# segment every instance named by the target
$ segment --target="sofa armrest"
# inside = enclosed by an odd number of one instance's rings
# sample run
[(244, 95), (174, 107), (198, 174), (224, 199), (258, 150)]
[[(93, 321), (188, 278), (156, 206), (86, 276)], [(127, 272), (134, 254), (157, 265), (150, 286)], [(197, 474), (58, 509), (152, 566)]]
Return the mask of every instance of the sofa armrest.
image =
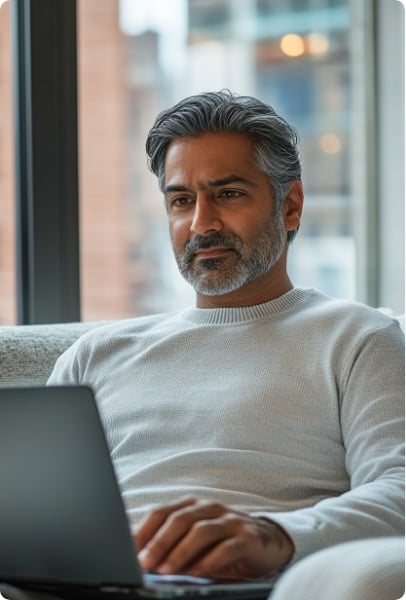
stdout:
[(27, 325), (5, 326), (0, 327), (0, 386), (17, 386), (44, 385), (51, 373), (57, 359), (76, 339), (89, 330), (106, 323), (106, 321), (92, 321), (94, 322), (66, 323), (39, 325)]

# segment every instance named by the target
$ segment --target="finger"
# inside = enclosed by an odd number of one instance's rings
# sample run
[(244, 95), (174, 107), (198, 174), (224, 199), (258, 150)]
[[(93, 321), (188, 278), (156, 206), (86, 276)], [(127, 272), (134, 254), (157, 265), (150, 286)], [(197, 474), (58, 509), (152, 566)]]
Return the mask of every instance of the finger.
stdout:
[(244, 522), (240, 521), (239, 528), (237, 521), (233, 534), (213, 547), (194, 564), (189, 567), (187, 573), (192, 575), (220, 579), (250, 579), (265, 576), (285, 565), (291, 558), (290, 544), (281, 543), (280, 530), (271, 523), (261, 522), (257, 520), (248, 519)]
[[(172, 573), (178, 572), (167, 558), (169, 553), (173, 551), (194, 525), (201, 520), (215, 518), (222, 514), (225, 510), (224, 506), (216, 503), (196, 502), (197, 503), (182, 507), (170, 514), (149, 542), (144, 547), (140, 555), (140, 560), (144, 569), (154, 570), (158, 570), (159, 572)], [(187, 543), (181, 546), (183, 550), (181, 556), (186, 554), (193, 559), (201, 550), (201, 544), (193, 544)], [(179, 559), (176, 564), (184, 564), (184, 559)]]
[(188, 530), (185, 534), (166, 556), (163, 563), (158, 566), (158, 572), (163, 574), (170, 573), (181, 573), (186, 571), (190, 566), (195, 564), (216, 545), (231, 535), (230, 527), (225, 527), (223, 520), (217, 519), (207, 519), (205, 520), (197, 520), (190, 525)]
[(213, 547), (208, 553), (203, 556), (195, 563), (188, 568), (185, 572), (187, 574), (200, 577), (208, 577), (218, 579), (240, 580), (255, 576), (251, 574), (249, 577), (243, 564), (247, 552), (246, 545), (243, 539), (234, 537), (230, 537), (223, 540)]
[(157, 532), (169, 516), (173, 512), (182, 508), (196, 503), (196, 498), (188, 497), (180, 500), (180, 501), (159, 507), (148, 515), (141, 523), (134, 537), (137, 550), (141, 551)]

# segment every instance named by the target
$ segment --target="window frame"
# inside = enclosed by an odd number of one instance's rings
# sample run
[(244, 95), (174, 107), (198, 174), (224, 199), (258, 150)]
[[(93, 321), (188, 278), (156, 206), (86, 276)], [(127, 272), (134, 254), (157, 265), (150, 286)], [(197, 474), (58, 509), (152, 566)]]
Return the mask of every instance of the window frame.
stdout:
[(12, 9), (15, 157), (16, 197), (17, 319), (20, 324), (80, 321), (78, 182), (77, 84), (76, 1), (59, 0), (13, 0)]
[[(357, 298), (371, 306), (388, 308), (398, 313), (404, 313), (405, 267), (404, 227), (405, 219), (405, 51), (404, 33), (405, 27), (404, 8), (398, 0), (354, 0), (350, 2), (351, 16), (351, 35), (353, 96), (352, 101), (352, 187), (356, 252)], [(394, 239), (393, 233), (399, 226), (400, 222), (403, 227), (402, 236)]]

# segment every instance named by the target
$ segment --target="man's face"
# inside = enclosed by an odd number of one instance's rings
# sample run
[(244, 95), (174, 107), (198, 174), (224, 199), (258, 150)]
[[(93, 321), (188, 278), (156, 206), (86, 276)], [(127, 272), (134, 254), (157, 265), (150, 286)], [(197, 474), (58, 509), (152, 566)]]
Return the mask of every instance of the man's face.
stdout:
[(237, 133), (212, 133), (193, 138), (179, 138), (171, 143), (166, 154), (164, 192), (168, 211), (170, 232), (176, 260), (181, 273), (200, 295), (213, 296), (229, 294), (269, 272), (281, 258), (286, 245), (286, 232), (282, 212), (275, 212), (271, 189), (267, 176), (253, 165), (253, 142), (248, 136)]

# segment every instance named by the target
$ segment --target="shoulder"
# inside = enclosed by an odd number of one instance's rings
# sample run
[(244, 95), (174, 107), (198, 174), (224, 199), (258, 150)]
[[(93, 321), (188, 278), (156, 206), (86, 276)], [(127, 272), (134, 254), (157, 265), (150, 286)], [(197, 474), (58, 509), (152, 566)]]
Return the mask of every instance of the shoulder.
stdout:
[(64, 354), (71, 359), (81, 361), (83, 358), (87, 362), (92, 358), (108, 356), (121, 350), (125, 352), (126, 348), (133, 347), (134, 343), (141, 340), (145, 340), (154, 335), (154, 332), (159, 331), (167, 327), (171, 324), (175, 327), (180, 318), (178, 313), (163, 313), (114, 321), (98, 326), (88, 331), (79, 337), (75, 342)]
[(306, 307), (308, 312), (321, 321), (326, 320), (333, 324), (345, 323), (359, 328), (365, 327), (372, 330), (386, 327), (390, 325), (398, 326), (401, 321), (401, 317), (395, 317), (389, 310), (377, 309), (360, 302), (329, 296), (322, 293), (317, 290), (311, 289), (306, 292), (308, 292)]
[(316, 290), (310, 289), (307, 292), (306, 302), (302, 303), (297, 319), (302, 321), (303, 330), (307, 331), (310, 336), (315, 338), (322, 342), (329, 340), (337, 349), (345, 347), (354, 349), (369, 339), (379, 339), (391, 341), (401, 348), (404, 343), (404, 334), (402, 330), (400, 320), (380, 310), (359, 302), (328, 296)]
[(82, 335), (77, 341), (77, 346), (92, 346), (105, 343), (111, 343), (115, 340), (135, 337), (152, 332), (157, 328), (176, 323), (180, 318), (180, 312), (173, 312), (169, 313), (162, 313), (125, 319), (114, 321), (98, 326)]

